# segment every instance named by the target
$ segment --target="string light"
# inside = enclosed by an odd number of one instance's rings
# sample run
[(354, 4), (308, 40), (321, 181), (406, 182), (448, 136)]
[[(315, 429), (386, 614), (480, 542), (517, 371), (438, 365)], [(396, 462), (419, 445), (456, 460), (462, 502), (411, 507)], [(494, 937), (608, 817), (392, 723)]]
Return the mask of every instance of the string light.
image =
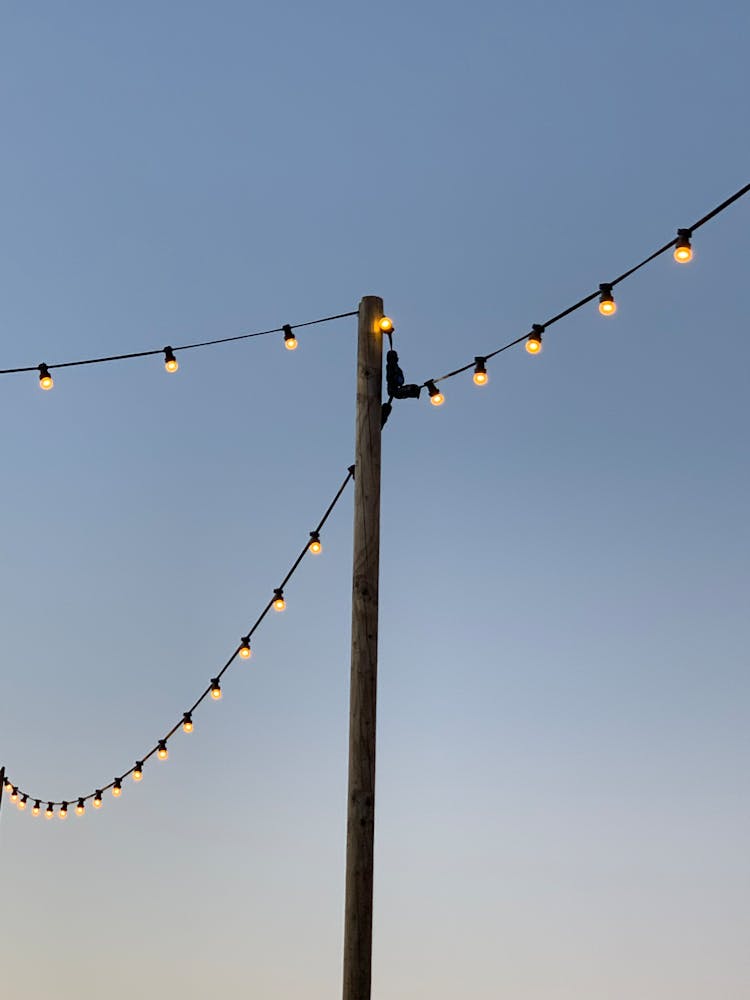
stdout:
[(59, 817), (62, 821), (67, 818), (68, 810), (68, 802), (63, 802), (59, 811)]
[(274, 591), (274, 595), (273, 606), (275, 611), (282, 612), (286, 609), (286, 603), (282, 588), (276, 588)]
[(316, 555), (321, 553), (322, 549), (319, 533), (318, 531), (312, 531), (310, 534), (311, 540), (308, 547), (310, 552)]
[(489, 380), (487, 371), (486, 370), (486, 359), (478, 355), (475, 359), (475, 367), (473, 377), (474, 383), (478, 386), (482, 386), (487, 384)]
[(24, 794), (18, 803), (18, 809), (23, 812), (27, 806), (28, 796)]
[(283, 326), (284, 338), (284, 345), (287, 350), (292, 351), (296, 349), (298, 345), (298, 342), (290, 325), (286, 324)]
[(45, 819), (51, 819), (54, 814), (54, 810), (53, 805), (50, 801), (45, 812)]
[(134, 768), (133, 773), (133, 782), (140, 782), (143, 777), (143, 761), (137, 761)]
[(157, 755), (160, 760), (166, 761), (168, 758), (168, 750), (167, 745), (165, 740), (160, 740), (158, 744)]
[(431, 405), (439, 406), (444, 403), (444, 395), (437, 387), (434, 380), (428, 380), (425, 384), (428, 390)]
[(99, 790), (97, 790), (94, 797), (93, 804), (95, 809), (100, 809), (102, 806), (102, 792)]
[(693, 253), (690, 240), (691, 234), (691, 229), (678, 229), (677, 234), (677, 239), (673, 256), (676, 262), (681, 263), (687, 263), (692, 259)]
[(122, 786), (120, 778), (116, 778), (113, 783), (112, 790), (112, 795), (117, 798), (122, 795)]
[(44, 390), (49, 390), (53, 388), (54, 384), (54, 380), (49, 371), (47, 364), (42, 363), (38, 366), (39, 374), (40, 372), (39, 379), (40, 387)]
[(85, 811), (85, 804), (83, 798), (79, 798), (76, 807), (76, 814), (80, 816), (84, 815)]
[(599, 307), (599, 312), (604, 316), (612, 316), (616, 311), (617, 307), (612, 294), (612, 285), (608, 283), (601, 283), (599, 287), (600, 291)]
[(241, 640), (241, 644), (239, 650), (239, 656), (243, 659), (248, 659), (252, 657), (252, 652), (250, 644), (250, 640), (249, 636), (244, 636)]
[(11, 793), (13, 787), (12, 783), (9, 779), (5, 779), (4, 784), (4, 789), (7, 794)]
[(185, 733), (189, 734), (193, 732), (194, 726), (192, 719), (192, 713), (186, 712), (183, 716), (182, 728)]
[(379, 320), (378, 326), (380, 331), (387, 334), (394, 332), (394, 326), (392, 321), (390, 317), (384, 316)]
[(18, 793), (18, 788), (12, 785), (12, 791), (10, 797), (11, 801), (15, 803), (18, 801), (19, 794)]
[(526, 340), (526, 351), (530, 354), (534, 355), (540, 353), (542, 350), (542, 335), (544, 331), (544, 326), (537, 324), (532, 324), (532, 331), (528, 336)]
[(38, 817), (40, 813), (41, 809), (41, 805), (40, 800), (36, 800), (33, 807), (31, 812), (34, 817)]
[(222, 692), (219, 679), (217, 678), (212, 678), (211, 683), (211, 687), (210, 692), (212, 699), (216, 700), (220, 700), (222, 697)]
[(168, 346), (164, 348), (165, 362), (165, 368), (168, 373), (173, 373), (177, 371), (179, 367), (179, 365), (174, 353), (172, 347)]

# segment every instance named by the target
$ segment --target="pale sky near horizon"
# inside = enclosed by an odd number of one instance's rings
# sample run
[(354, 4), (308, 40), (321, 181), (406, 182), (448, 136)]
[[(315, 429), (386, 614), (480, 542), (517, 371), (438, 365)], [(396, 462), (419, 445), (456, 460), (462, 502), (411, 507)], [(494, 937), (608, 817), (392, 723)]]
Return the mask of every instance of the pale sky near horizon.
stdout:
[[(374, 1000), (746, 1000), (750, 981), (748, 502), (747, 197), (695, 235), (695, 260), (682, 268), (666, 255), (617, 289), (618, 314), (605, 321), (592, 305), (549, 331), (541, 357), (510, 350), (490, 366), (488, 387), (453, 378), (439, 411), (423, 399), (398, 403), (384, 438)], [(524, 3), (210, 3), (52, 4), (0, 5), (0, 286), (1, 368), (138, 350), (262, 329), (355, 309), (362, 294), (383, 295), (408, 381), (435, 377), (514, 338), (646, 255), (748, 181), (748, 7), (741, 3)], [(155, 358), (56, 371), (54, 391), (40, 392), (35, 374), (0, 376), (4, 444), (0, 760), (24, 786), (55, 798), (110, 782), (161, 736), (204, 686), (283, 575), (353, 461), (354, 319), (301, 331), (293, 355), (273, 336), (185, 354), (174, 376)], [(168, 763), (149, 762), (142, 784), (65, 823), (19, 814), (5, 799), (0, 816), (0, 995), (8, 1000), (251, 997), (261, 1000), (327, 1000), (340, 995), (345, 833), (352, 496), (347, 493), (325, 530), (323, 554), (305, 561), (287, 593), (288, 609), (260, 628), (252, 661), (227, 673), (222, 702), (200, 707), (193, 735), (174, 737)]]

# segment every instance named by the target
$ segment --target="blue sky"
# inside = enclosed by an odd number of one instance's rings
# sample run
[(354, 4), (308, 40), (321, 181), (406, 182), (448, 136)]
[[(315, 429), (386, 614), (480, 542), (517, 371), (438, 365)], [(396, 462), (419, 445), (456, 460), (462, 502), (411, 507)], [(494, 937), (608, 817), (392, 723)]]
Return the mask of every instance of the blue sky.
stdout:
[[(400, 403), (384, 437), (374, 997), (542, 1000), (742, 1000), (748, 979), (748, 534), (746, 272), (750, 202), (741, 202), (696, 235), (694, 262), (681, 268), (666, 256), (618, 289), (618, 315), (603, 321), (593, 305), (550, 331), (541, 357), (510, 351), (491, 366), (487, 388), (452, 379), (444, 407)], [(220, 337), (354, 309), (363, 294), (383, 295), (408, 380), (424, 381), (508, 341), (636, 261), (748, 181), (746, 5), (664, 2), (623, 7), (420, 3), (66, 5), (4, 5), (0, 22), (2, 368)], [(55, 797), (93, 789), (128, 768), (193, 700), (265, 601), (329, 501), (353, 456), (355, 322), (303, 330), (293, 355), (273, 336), (186, 355), (172, 377), (157, 358), (58, 372), (54, 392), (40, 393), (34, 375), (3, 376), (4, 475), (1, 594), (3, 647), (0, 757), (24, 785)], [(99, 814), (48, 823), (3, 807), (0, 841), (4, 991), (11, 998), (204, 997), (213, 992), (321, 1000), (339, 993), (343, 905), (352, 497), (347, 495), (324, 532), (324, 555), (304, 563), (288, 592), (288, 610), (259, 631), (253, 661), (228, 673), (223, 702), (202, 707), (193, 733)]]

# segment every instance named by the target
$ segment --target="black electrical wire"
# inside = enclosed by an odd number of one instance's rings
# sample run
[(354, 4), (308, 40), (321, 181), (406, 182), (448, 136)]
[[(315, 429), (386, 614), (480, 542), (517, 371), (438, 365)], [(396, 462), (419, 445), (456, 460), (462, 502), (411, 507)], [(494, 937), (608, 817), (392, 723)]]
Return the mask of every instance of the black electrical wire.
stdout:
[[(750, 191), (750, 184), (747, 184), (684, 231), (689, 236)], [(678, 235), (650, 254), (638, 263), (609, 282), (610, 287), (614, 287), (666, 252), (678, 242)], [(601, 294), (598, 287), (597, 290), (585, 296), (549, 319), (540, 326), (545, 330), (594, 300)], [(426, 380), (420, 385), (426, 388), (428, 382), (436, 383), (447, 380), (472, 369), (475, 364), (474, 360), (467, 364), (436, 378)], [(487, 360), (527, 340), (529, 336), (528, 332), (514, 340), (482, 356)]]
[[(26, 795), (30, 801), (46, 801), (55, 806), (78, 801), (87, 802), (99, 794), (107, 791), (113, 787), (116, 781), (122, 781), (134, 772), (135, 764), (131, 768), (111, 781), (85, 796), (76, 795), (63, 800), (49, 800), (45, 797), (33, 795), (18, 788), (18, 796)], [(355, 468), (352, 464), (347, 470), (347, 474), (314, 530), (318, 534), (329, 518), (355, 473)], [(147, 754), (138, 757), (138, 762), (142, 765), (158, 752), (160, 743), (166, 743), (183, 724), (185, 713), (181, 713), (179, 721), (155, 745)], [(309, 549), (309, 537), (305, 546), (295, 560), (277, 590), (281, 592), (293, 576)], [(274, 596), (266, 605), (244, 637), (249, 640), (258, 628), (272, 607), (276, 596)], [(241, 644), (239, 644), (215, 677), (220, 680), (239, 654)], [(187, 712), (191, 715), (210, 693), (213, 684), (209, 684)], [(5, 782), (10, 781), (6, 772)]]
[[(101, 357), (51, 364), (47, 364), (47, 369), (59, 369), (160, 355), (164, 353), (165, 348), (159, 348), (110, 356)], [(171, 347), (174, 352), (183, 351), (237, 341), (260, 337), (283, 332), (283, 326), (271, 329), (211, 340)], [(288, 324), (293, 330), (358, 315), (359, 311), (355, 310), (297, 324)], [(0, 375), (36, 371), (40, 370), (38, 365), (33, 365), (7, 369), (0, 369)]]

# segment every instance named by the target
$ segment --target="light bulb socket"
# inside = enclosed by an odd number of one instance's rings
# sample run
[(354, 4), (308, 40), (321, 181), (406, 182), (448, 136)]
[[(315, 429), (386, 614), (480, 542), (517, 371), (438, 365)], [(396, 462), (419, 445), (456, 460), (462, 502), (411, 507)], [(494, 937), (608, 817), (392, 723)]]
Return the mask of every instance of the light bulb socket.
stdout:
[(188, 725), (192, 726), (193, 722), (192, 718), (192, 714), (188, 712), (183, 714), (183, 726)]
[(692, 230), (681, 228), (677, 230), (677, 238), (675, 242), (675, 246), (676, 250), (683, 249), (691, 250), (691, 240)]
[(428, 380), (425, 382), (425, 386), (428, 390), (429, 396), (433, 397), (437, 395), (440, 395), (440, 391), (435, 384), (434, 380)]
[(274, 588), (274, 601), (284, 601), (284, 595), (283, 588)]
[(84, 799), (80, 797), (77, 803), (77, 809), (85, 809), (85, 806)]
[(285, 346), (291, 348), (296, 347), (297, 339), (292, 328), (289, 324), (284, 324), (282, 328), (283, 329)]
[(164, 348), (165, 362), (172, 362), (177, 361), (172, 347), (168, 346)]
[(157, 748), (157, 753), (160, 757), (160, 759), (165, 759), (160, 755), (168, 753), (166, 741), (164, 740), (159, 740)]
[(40, 380), (43, 378), (51, 378), (48, 366), (46, 363), (41, 363), (38, 367), (40, 374)]
[(475, 373), (486, 373), (486, 357), (479, 356), (475, 356)]
[(599, 287), (600, 295), (600, 301), (612, 300), (612, 287), (613, 287), (611, 283), (600, 283)]

